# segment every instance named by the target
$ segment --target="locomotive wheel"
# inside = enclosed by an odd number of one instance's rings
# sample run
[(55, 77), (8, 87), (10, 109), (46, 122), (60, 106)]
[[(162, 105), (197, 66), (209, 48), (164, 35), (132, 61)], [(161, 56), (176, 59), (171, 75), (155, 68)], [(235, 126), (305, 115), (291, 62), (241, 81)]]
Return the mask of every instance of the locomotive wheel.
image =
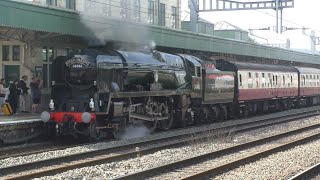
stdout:
[(114, 137), (114, 138), (118, 140), (123, 139), (123, 137), (125, 133), (125, 128), (123, 127), (119, 127), (119, 129), (113, 131), (112, 133)]
[(172, 128), (173, 124), (173, 117), (172, 113), (169, 113), (169, 110), (167, 106), (163, 103), (162, 102), (160, 108), (161, 116), (165, 117), (163, 116), (167, 116), (169, 117), (168, 119), (159, 121), (160, 128), (164, 130), (167, 130)]
[(95, 128), (98, 127), (94, 124), (91, 124), (89, 129), (90, 131), (90, 140), (97, 141), (101, 140), (102, 138), (103, 140), (104, 135), (103, 137), (103, 132), (100, 132), (102, 131)]
[(160, 124), (161, 128), (161, 129), (166, 130), (168, 130), (172, 128), (173, 126), (173, 118), (174, 120), (172, 113), (169, 118), (170, 119), (165, 120), (161, 120), (159, 124)]
[(120, 126), (119, 124), (118, 128), (113, 131), (112, 132), (113, 135), (115, 139), (122, 139), (124, 134), (125, 134), (125, 130), (127, 127), (127, 119), (123, 118), (125, 119), (120, 120)]
[(195, 122), (194, 117), (194, 113), (191, 108), (188, 108), (188, 109), (185, 115), (185, 124), (188, 126), (190, 126), (194, 124)]

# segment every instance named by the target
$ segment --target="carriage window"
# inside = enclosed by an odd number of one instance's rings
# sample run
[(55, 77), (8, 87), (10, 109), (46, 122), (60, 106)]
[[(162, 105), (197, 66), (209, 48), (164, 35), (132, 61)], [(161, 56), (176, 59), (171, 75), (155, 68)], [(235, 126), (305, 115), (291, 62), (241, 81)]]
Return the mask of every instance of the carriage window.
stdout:
[(249, 78), (251, 78), (251, 72), (248, 73)]
[(243, 75), (239, 74), (239, 85), (242, 86), (242, 76)]

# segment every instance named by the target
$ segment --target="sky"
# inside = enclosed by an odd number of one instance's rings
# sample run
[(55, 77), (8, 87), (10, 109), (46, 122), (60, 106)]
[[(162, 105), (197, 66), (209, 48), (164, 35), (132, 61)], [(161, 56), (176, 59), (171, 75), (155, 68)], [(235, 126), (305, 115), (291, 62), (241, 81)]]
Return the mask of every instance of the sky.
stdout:
[[(283, 26), (289, 27), (300, 28), (304, 27), (312, 29), (305, 30), (305, 36), (302, 31), (303, 30), (286, 31), (281, 35), (277, 35), (274, 31), (253, 31), (253, 34), (260, 37), (267, 38), (269, 43), (285, 43), (288, 38), (290, 39), (291, 43), (291, 47), (294, 49), (310, 49), (310, 37), (306, 36), (311, 34), (311, 30), (315, 31), (316, 36), (320, 36), (320, 0), (294, 0), (294, 8), (287, 8), (283, 10)], [(260, 28), (264, 28), (276, 26), (276, 10), (242, 10), (240, 11), (209, 12), (204, 13), (200, 13), (200, 17), (213, 23), (221, 21), (225, 21), (230, 23), (244, 30)], [(182, 19), (189, 20), (188, 14), (184, 11), (189, 11), (188, 4), (188, 0), (182, 0)], [(259, 37), (257, 41), (262, 43), (267, 42)], [(236, 1), (249, 2), (254, 0), (238, 0)], [(316, 49), (320, 51), (320, 47), (317, 46)], [(255, 1), (265, 1), (263, 0), (256, 0)]]

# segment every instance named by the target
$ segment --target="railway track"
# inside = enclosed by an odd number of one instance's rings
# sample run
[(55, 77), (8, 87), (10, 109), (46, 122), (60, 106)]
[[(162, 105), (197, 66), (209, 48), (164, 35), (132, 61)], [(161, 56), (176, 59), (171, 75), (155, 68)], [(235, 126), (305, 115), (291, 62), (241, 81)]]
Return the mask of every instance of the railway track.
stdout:
[(291, 178), (289, 179), (292, 180), (297, 180), (314, 179), (319, 179), (320, 177), (320, 163), (319, 163), (315, 165), (310, 167), (294, 176)]
[(215, 162), (215, 159), (224, 156), (226, 156), (237, 153), (240, 151), (247, 151), (251, 148), (275, 141), (286, 137), (298, 134), (304, 132), (316, 129), (318, 131), (320, 127), (320, 124), (313, 125), (282, 133), (257, 140), (230, 147), (216, 151), (175, 162), (161, 166), (156, 167), (123, 176), (115, 179), (121, 180), (124, 179), (141, 179), (145, 178), (156, 179), (170, 179), (175, 177), (181, 179), (204, 179), (216, 175), (223, 173), (227, 170), (231, 170), (249, 162), (255, 161), (259, 159), (270, 155), (274, 153), (288, 149), (298, 145), (306, 143), (310, 141), (315, 140), (320, 138), (320, 133), (318, 132), (313, 133), (307, 136), (298, 138), (292, 141), (271, 147), (261, 148), (261, 150), (250, 152), (248, 154), (234, 160), (229, 161), (225, 159), (223, 163), (219, 163)]
[[(216, 124), (216, 127), (207, 128), (196, 131), (196, 130), (182, 133), (173, 135), (169, 135), (166, 137), (157, 137), (146, 140), (138, 141), (134, 143), (121, 146), (117, 146), (93, 151), (65, 156), (17, 165), (8, 167), (0, 168), (1, 178), (8, 179), (28, 179), (51, 175), (52, 175), (73, 169), (105, 163), (122, 160), (127, 158), (136, 157), (138, 153), (147, 154), (155, 152), (164, 149), (182, 146), (186, 145), (189, 142), (190, 134), (199, 134), (212, 131), (213, 130), (223, 130), (227, 133), (232, 132), (236, 133), (269, 126), (287, 122), (297, 119), (311, 116), (318, 115), (318, 108), (310, 108), (294, 113), (281, 113), (278, 115), (268, 115), (264, 117), (259, 117), (258, 120), (253, 118), (245, 120), (232, 121), (232, 123), (226, 124), (222, 123)], [(280, 136), (287, 136), (294, 132), (287, 132), (287, 134), (279, 135)], [(320, 126), (320, 125), (315, 125), (312, 127), (307, 127), (312, 129)], [(135, 151), (136, 147), (140, 147), (139, 152)], [(295, 131), (304, 131), (308, 128), (303, 129)], [(234, 147), (234, 150), (239, 150), (238, 147)], [(200, 135), (199, 138), (203, 138)], [(250, 143), (254, 145), (254, 142)]]
[[(90, 144), (91, 143), (87, 143), (67, 141), (62, 143), (50, 142), (36, 143), (32, 145), (29, 145), (16, 147), (10, 148), (12, 147), (6, 147), (2, 149), (0, 149), (0, 159), (12, 158), (20, 156), (25, 156), (40, 153), (51, 151), (62, 150), (67, 148), (71, 148), (82, 145)], [(235, 121), (230, 120), (229, 122), (233, 122), (233, 123), (228, 124), (225, 126), (220, 126), (224, 124), (225, 123), (217, 123), (216, 129), (222, 129), (231, 128), (237, 126), (246, 126), (261, 121), (269, 121), (265, 124), (267, 125), (271, 125), (270, 122), (277, 119), (278, 118), (286, 117), (287, 116), (289, 117), (288, 121), (291, 121), (290, 117), (295, 115), (297, 119), (302, 114), (301, 118), (310, 116), (317, 115), (318, 111), (319, 108), (320, 111), (320, 106), (318, 107), (305, 109), (305, 110), (299, 113), (285, 113), (284, 115), (282, 111), (281, 113), (283, 114), (272, 116), (273, 115), (268, 115), (260, 116), (248, 119)], [(284, 118), (283, 121), (278, 121), (280, 122), (275, 121), (275, 123), (283, 123), (287, 122)], [(199, 131), (197, 132), (193, 132), (196, 133), (200, 133), (203, 131)], [(176, 130), (171, 130), (174, 131), (178, 131)], [(208, 128), (208, 130), (210, 129), (212, 128)], [(245, 129), (248, 130), (250, 129)]]
[(50, 141), (48, 142), (44, 142), (31, 144), (27, 144), (24, 146), (11, 147), (7, 147), (3, 149), (0, 150), (0, 160), (8, 158), (12, 158), (21, 156), (25, 156), (35, 154), (41, 153), (49, 151), (63, 150), (64, 149), (76, 147), (82, 145), (86, 145), (90, 143), (77, 142), (68, 140), (67, 141), (59, 142)]

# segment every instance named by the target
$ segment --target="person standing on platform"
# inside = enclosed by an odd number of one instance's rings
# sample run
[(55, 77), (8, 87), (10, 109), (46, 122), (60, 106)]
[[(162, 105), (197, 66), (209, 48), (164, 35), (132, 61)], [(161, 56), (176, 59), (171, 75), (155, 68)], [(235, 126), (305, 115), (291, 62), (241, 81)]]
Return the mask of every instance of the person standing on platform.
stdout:
[(2, 78), (0, 81), (0, 106), (2, 106), (5, 102), (8, 96), (9, 92), (8, 88), (6, 88), (5, 79)]
[(21, 93), (21, 89), (19, 88), (18, 87), (19, 80), (18, 79), (16, 80), (10, 85), (9, 89), (10, 93), (8, 97), (8, 100), (12, 109), (13, 114), (16, 114), (17, 110), (19, 96)]
[(19, 80), (18, 86), (22, 91), (20, 97), (20, 102), (19, 107), (21, 112), (26, 113), (29, 111), (26, 111), (26, 107), (28, 104), (28, 92), (29, 88), (27, 86), (26, 82), (28, 78), (25, 74), (24, 77), (23, 75), (20, 81)]
[(33, 101), (32, 110), (33, 113), (37, 113), (39, 111), (39, 107), (41, 100), (41, 92), (40, 88), (41, 86), (41, 82), (38, 78), (34, 77), (33, 76), (32, 81), (30, 84), (32, 100)]

